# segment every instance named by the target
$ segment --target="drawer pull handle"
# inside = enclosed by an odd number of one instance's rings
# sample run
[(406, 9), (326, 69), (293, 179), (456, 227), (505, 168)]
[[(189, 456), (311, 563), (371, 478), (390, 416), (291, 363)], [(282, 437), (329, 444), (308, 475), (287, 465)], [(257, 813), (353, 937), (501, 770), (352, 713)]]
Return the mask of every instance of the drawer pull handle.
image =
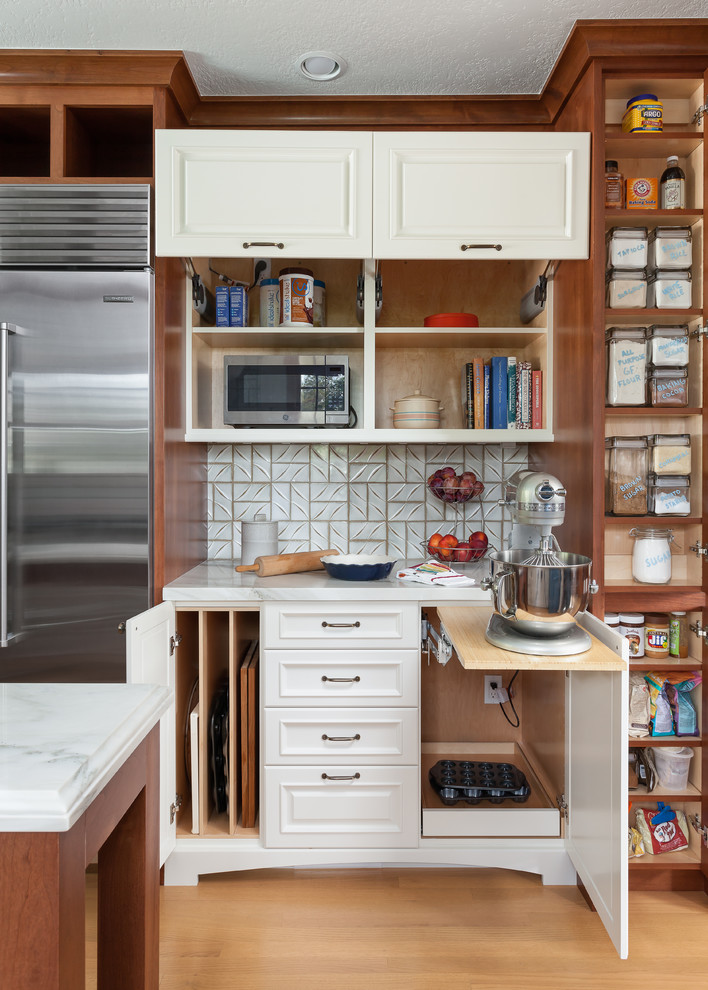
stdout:
[(356, 621), (352, 623), (329, 623), (323, 620), (322, 625), (323, 628), (360, 628), (360, 621)]
[(360, 773), (356, 772), (355, 774), (346, 776), (339, 776), (329, 775), (325, 773), (321, 774), (322, 779), (329, 780), (337, 781), (342, 780), (353, 780), (360, 779)]
[(462, 252), (472, 249), (492, 249), (496, 251), (502, 251), (502, 244), (463, 244), (459, 247)]
[(361, 737), (359, 732), (352, 736), (347, 736), (333, 737), (326, 734), (322, 734), (322, 739), (326, 741), (358, 741)]
[(352, 677), (330, 677), (326, 675), (322, 675), (322, 682), (343, 683), (357, 683), (361, 680), (359, 675)]
[(284, 249), (284, 243), (280, 242), (243, 242), (243, 249), (247, 249), (253, 247), (275, 247), (281, 250)]

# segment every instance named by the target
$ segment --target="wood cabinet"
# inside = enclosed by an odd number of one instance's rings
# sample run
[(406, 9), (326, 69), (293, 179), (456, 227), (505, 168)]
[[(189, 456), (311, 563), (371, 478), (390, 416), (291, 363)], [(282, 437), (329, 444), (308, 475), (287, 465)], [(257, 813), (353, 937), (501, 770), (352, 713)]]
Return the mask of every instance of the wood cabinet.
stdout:
[(382, 258), (455, 259), (464, 254), (481, 259), (588, 258), (589, 190), (589, 134), (548, 132), (436, 132), (380, 133), (374, 134), (374, 212), (373, 257)]
[(358, 258), (371, 256), (371, 133), (329, 132), (162, 130), (155, 133), (156, 187), (156, 252), (158, 256), (189, 256), (196, 255), (294, 258), (313, 254), (336, 258)]

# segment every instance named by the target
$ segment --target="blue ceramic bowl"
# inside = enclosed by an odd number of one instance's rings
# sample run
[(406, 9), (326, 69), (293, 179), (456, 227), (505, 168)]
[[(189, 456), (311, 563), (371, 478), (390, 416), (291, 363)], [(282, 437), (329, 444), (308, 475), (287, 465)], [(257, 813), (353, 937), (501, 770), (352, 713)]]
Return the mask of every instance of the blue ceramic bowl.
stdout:
[(397, 559), (382, 555), (366, 554), (327, 555), (320, 559), (329, 575), (340, 580), (355, 581), (367, 581), (378, 580), (388, 577)]

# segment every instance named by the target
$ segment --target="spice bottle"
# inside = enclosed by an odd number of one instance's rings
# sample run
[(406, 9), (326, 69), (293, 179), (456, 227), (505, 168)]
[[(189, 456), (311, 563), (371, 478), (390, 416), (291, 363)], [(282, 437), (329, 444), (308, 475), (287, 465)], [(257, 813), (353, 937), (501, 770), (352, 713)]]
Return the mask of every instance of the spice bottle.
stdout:
[(667, 166), (660, 179), (660, 209), (685, 209), (685, 174), (678, 164), (678, 156), (668, 156), (667, 161)]
[(625, 200), (625, 191), (624, 178), (618, 169), (618, 162), (615, 160), (607, 160), (605, 163), (605, 209), (620, 209), (624, 208)]
[(619, 613), (619, 633), (625, 637), (629, 642), (629, 649), (630, 659), (636, 660), (642, 658), (645, 654), (645, 618), (643, 614), (635, 613)]
[(669, 617), (665, 614), (647, 614), (645, 624), (645, 656), (650, 659), (667, 659), (669, 655)]
[(669, 653), (671, 657), (683, 659), (688, 658), (688, 620), (686, 612), (682, 611), (677, 611), (669, 613)]

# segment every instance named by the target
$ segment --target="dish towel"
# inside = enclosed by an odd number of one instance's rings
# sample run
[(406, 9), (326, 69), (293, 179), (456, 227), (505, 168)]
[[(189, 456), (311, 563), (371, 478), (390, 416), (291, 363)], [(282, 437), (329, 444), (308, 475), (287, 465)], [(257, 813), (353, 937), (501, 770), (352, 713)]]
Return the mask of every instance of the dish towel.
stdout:
[(477, 584), (474, 579), (454, 570), (447, 565), (431, 559), (422, 564), (397, 571), (396, 576), (398, 580), (440, 587), (458, 587), (471, 586)]

